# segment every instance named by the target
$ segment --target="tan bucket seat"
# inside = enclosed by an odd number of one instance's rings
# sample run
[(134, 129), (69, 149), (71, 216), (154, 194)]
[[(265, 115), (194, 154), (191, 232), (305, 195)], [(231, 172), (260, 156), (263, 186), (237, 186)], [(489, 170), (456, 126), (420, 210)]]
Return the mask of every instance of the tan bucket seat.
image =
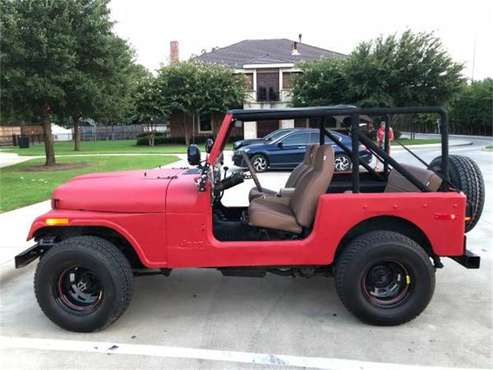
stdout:
[[(401, 166), (414, 176), (421, 182), (432, 192), (437, 192), (442, 183), (442, 179), (436, 174), (433, 171), (423, 168), (405, 164), (401, 164)], [(389, 174), (385, 192), (420, 192), (419, 189), (396, 170), (392, 169)]]
[(280, 197), (263, 197), (255, 199), (251, 202), (248, 211), (248, 221), (249, 225), (254, 226), (286, 231), (297, 233), (301, 233), (304, 227), (309, 227), (312, 225), (315, 215), (319, 197), (326, 192), (333, 176), (335, 166), (333, 148), (326, 144), (319, 147), (316, 154), (313, 165), (313, 169), (300, 179), (291, 197), (286, 198)]
[[(319, 147), (318, 143), (312, 145), (308, 145), (304, 156), (304, 160), (297, 166), (294, 169), (291, 173), (284, 187), (284, 188), (291, 189), (295, 188), (303, 176), (305, 176), (312, 169), (315, 156)], [(255, 186), (249, 191), (249, 200), (250, 202), (254, 199), (265, 196), (275, 196), (280, 194), (276, 191), (264, 188), (260, 192)]]

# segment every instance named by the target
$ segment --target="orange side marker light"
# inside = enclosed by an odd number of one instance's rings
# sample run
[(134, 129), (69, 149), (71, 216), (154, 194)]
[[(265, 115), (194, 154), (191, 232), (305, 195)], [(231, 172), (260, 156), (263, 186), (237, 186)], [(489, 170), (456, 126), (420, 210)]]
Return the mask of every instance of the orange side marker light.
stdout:
[(67, 218), (48, 218), (45, 220), (45, 224), (51, 226), (61, 225), (65, 225), (69, 224), (69, 219)]

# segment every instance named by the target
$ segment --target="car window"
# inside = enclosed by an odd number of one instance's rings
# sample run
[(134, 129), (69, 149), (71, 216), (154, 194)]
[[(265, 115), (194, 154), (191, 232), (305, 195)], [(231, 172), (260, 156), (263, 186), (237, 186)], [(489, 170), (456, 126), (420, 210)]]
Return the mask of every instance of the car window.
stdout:
[(273, 141), (287, 134), (288, 132), (288, 130), (279, 130), (271, 133), (264, 137), (264, 139), (269, 139), (272, 141)]
[[(313, 144), (318, 144), (320, 141), (320, 137), (318, 132), (312, 132), (310, 135), (310, 143)], [(334, 144), (334, 141), (327, 136), (325, 136), (325, 143), (330, 144)], [(340, 135), (338, 135), (331, 131), (332, 134), (337, 137), (342, 139)]]
[(310, 133), (295, 133), (285, 137), (282, 141), (283, 145), (306, 145), (310, 143)]

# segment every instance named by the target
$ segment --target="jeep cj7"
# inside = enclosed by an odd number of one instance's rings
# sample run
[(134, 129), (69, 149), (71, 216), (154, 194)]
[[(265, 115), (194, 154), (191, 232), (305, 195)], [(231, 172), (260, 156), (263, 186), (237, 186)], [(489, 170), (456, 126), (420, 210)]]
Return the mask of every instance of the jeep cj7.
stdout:
[[(484, 182), (477, 164), (467, 157), (448, 155), (447, 112), (438, 107), (360, 109), (353, 105), (273, 110), (231, 110), (226, 114), (215, 141), (209, 140), (206, 146), (207, 156), (203, 162), (197, 146), (188, 147), (188, 162), (194, 167), (90, 174), (76, 177), (52, 192), (52, 210), (33, 221), (28, 237), (36, 244), (16, 257), (16, 267), (22, 267), (40, 257), (34, 280), (35, 294), (41, 308), (49, 319), (68, 331), (89, 332), (107, 327), (124, 313), (132, 297), (134, 276), (159, 273), (166, 275), (179, 268), (216, 268), (225, 276), (264, 276), (268, 273), (309, 278), (316, 275), (334, 276), (337, 292), (346, 308), (364, 322), (379, 325), (398, 325), (413, 319), (425, 309), (433, 295), (436, 269), (443, 267), (442, 258), (449, 257), (467, 268), (479, 268), (479, 257), (467, 251), (465, 233), (474, 227), (480, 217), (484, 201)], [(292, 172), (285, 188), (271, 190), (263, 188), (246, 153), (242, 154), (245, 167), (223, 168), (223, 149), (234, 122), (308, 118), (319, 124), (320, 144), (307, 146), (305, 158)], [(389, 155), (388, 118), (384, 148), (380, 148), (359, 129), (359, 115), (387, 117), (392, 114), (435, 113), (441, 120), (441, 156), (428, 164), (405, 147), (424, 167), (401, 164)], [(256, 186), (250, 191), (248, 207), (225, 207), (221, 201), (224, 191), (251, 178)], [(326, 127), (329, 117), (350, 116), (351, 148), (339, 142)], [(352, 159), (352, 172), (334, 172), (334, 146), (338, 146)], [(383, 164), (383, 171), (376, 171), (357, 155), (362, 144)]]

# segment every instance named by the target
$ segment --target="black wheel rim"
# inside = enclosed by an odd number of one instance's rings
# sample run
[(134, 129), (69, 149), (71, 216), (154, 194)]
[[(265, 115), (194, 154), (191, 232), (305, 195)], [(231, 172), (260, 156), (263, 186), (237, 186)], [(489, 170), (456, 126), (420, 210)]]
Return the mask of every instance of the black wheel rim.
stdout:
[(102, 301), (103, 295), (103, 286), (96, 274), (90, 269), (78, 266), (74, 266), (65, 270), (59, 275), (56, 290), (57, 302), (65, 308), (77, 312), (86, 314), (94, 311)]
[(361, 282), (363, 292), (367, 300), (374, 305), (383, 308), (393, 308), (401, 305), (406, 301), (412, 292), (413, 278), (408, 269), (399, 261), (380, 261), (370, 266), (363, 275)]

